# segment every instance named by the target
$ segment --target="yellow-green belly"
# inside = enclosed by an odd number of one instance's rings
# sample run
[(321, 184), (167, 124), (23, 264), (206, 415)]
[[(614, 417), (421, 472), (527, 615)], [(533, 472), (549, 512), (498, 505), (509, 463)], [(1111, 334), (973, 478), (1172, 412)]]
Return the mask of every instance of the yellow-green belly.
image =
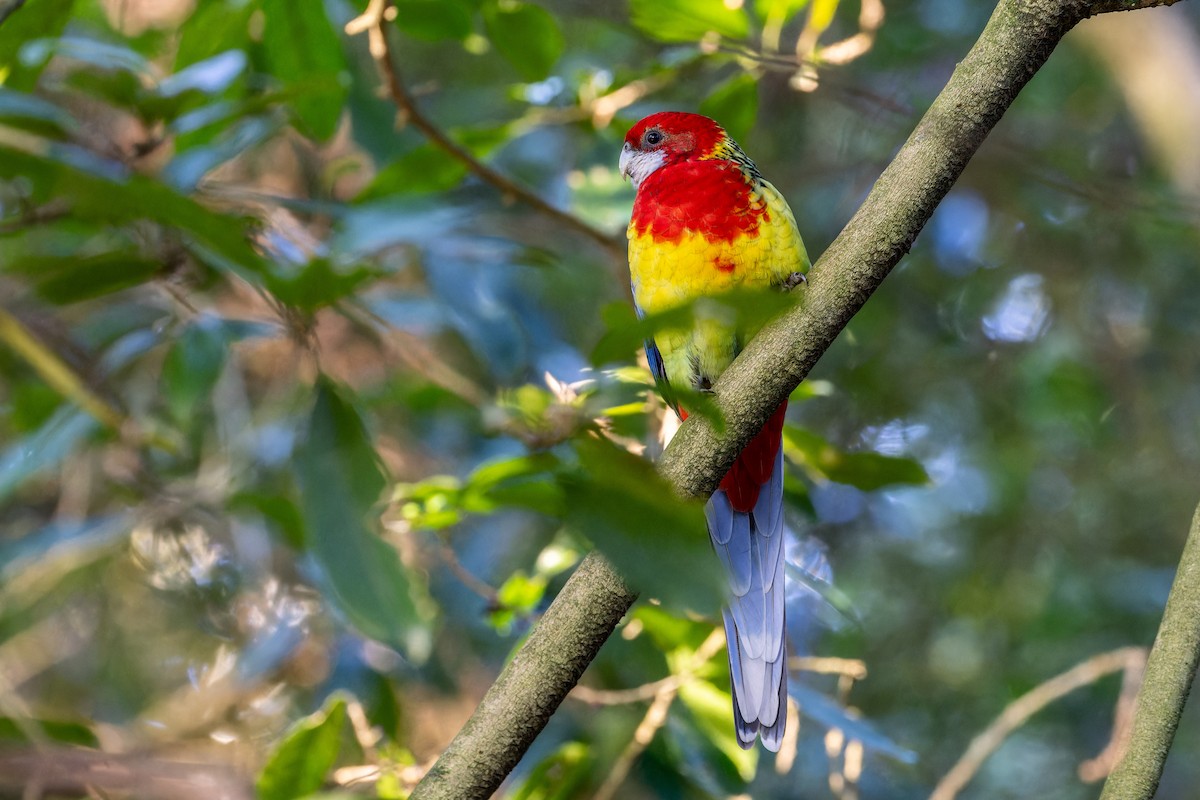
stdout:
[[(648, 316), (689, 303), (701, 297), (712, 296), (740, 288), (765, 288), (783, 283), (792, 272), (806, 273), (810, 262), (789, 207), (773, 186), (764, 182), (760, 189), (768, 209), (755, 233), (737, 235), (734, 239), (713, 241), (697, 231), (686, 231), (676, 240), (655, 239), (653, 229), (639, 235), (632, 224), (629, 230), (629, 259), (634, 300)], [(659, 331), (655, 336), (669, 383), (675, 387), (706, 388), (701, 380), (715, 381), (736, 356), (741, 344), (734, 320), (716, 310), (696, 309), (692, 327)]]

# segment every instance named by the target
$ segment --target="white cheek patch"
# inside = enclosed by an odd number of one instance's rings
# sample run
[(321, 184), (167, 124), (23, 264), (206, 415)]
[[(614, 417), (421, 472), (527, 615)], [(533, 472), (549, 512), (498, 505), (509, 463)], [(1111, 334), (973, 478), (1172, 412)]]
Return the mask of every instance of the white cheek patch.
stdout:
[(639, 187), (642, 181), (655, 171), (664, 165), (666, 158), (666, 153), (661, 150), (644, 153), (631, 150), (623, 150), (620, 159), (621, 174), (628, 175), (635, 188)]

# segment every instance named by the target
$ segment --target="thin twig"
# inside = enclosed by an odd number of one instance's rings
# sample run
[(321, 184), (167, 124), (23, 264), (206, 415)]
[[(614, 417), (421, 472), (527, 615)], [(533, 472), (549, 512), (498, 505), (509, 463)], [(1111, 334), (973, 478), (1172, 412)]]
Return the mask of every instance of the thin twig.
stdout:
[(627, 777), (633, 765), (666, 721), (667, 714), (678, 693), (679, 687), (691, 679), (725, 645), (724, 628), (716, 628), (692, 655), (678, 675), (676, 681), (660, 681), (660, 686), (651, 704), (629, 743), (617, 759), (604, 782), (594, 795), (594, 800), (612, 800)]
[(1008, 705), (996, 720), (974, 738), (964, 754), (938, 784), (930, 796), (930, 800), (953, 800), (974, 776), (987, 758), (1001, 746), (1005, 739), (1037, 712), (1069, 693), (1117, 671), (1141, 670), (1147, 654), (1143, 648), (1126, 647), (1094, 656), (1035, 687)]
[(867, 676), (867, 669), (863, 660), (832, 657), (804, 656), (793, 656), (788, 661), (788, 669), (819, 674), (830, 674), (848, 677), (854, 680), (864, 680)]
[(22, 231), (32, 226), (55, 222), (70, 216), (70, 209), (63, 203), (53, 202), (44, 206), (30, 209), (17, 217), (0, 221), (0, 235), (6, 235)]
[(32, 334), (20, 320), (4, 308), (0, 308), (0, 340), (21, 357), (35, 370), (50, 387), (90, 414), (100, 422), (115, 431), (119, 431), (125, 422), (125, 416), (90, 388), (82, 378), (53, 351)]
[(1114, 720), (1109, 741), (1103, 750), (1093, 758), (1083, 761), (1077, 770), (1081, 781), (1088, 783), (1096, 782), (1107, 777), (1126, 752), (1131, 734), (1137, 695), (1144, 679), (1145, 663), (1144, 658), (1140, 664), (1129, 664), (1123, 673), (1122, 686), (1114, 709)]
[(490, 608), (497, 608), (501, 606), (497, 591), (491, 586), (474, 575), (461, 563), (452, 547), (446, 541), (439, 541), (439, 554), (445, 564), (464, 586), (485, 600)]
[(568, 698), (593, 705), (621, 705), (647, 701), (655, 699), (661, 691), (678, 688), (681, 683), (681, 676), (671, 675), (664, 678), (629, 689), (619, 690), (606, 690), (580, 685), (574, 686)]
[(504, 197), (519, 201), (594, 240), (616, 258), (623, 261), (626, 251), (621, 241), (572, 214), (556, 207), (534, 192), (480, 161), (466, 149), (452, 139), (420, 110), (402, 78), (386, 34), (385, 22), (394, 18), (396, 11), (389, 0), (371, 0), (363, 14), (346, 24), (345, 29), (348, 36), (367, 32), (370, 53), (384, 81), (388, 96), (398, 109), (400, 124), (411, 124), (435, 145), (466, 166), (469, 171), (501, 192)]

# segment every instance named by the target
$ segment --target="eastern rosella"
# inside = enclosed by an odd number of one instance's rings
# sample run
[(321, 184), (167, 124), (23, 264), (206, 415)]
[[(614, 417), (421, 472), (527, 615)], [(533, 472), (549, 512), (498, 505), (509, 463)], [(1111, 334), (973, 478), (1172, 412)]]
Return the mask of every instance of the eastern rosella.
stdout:
[[(627, 133), (619, 161), (622, 175), (630, 177), (637, 190), (628, 232), (632, 290), (639, 315), (652, 314), (738, 288), (794, 287), (811, 265), (791, 210), (777, 189), (764, 179), (752, 161), (714, 120), (691, 113), (663, 112), (642, 119)], [(782, 433), (786, 401), (742, 452), (705, 506), (711, 541), (726, 570), (732, 595), (723, 612), (733, 691), (734, 718), (740, 746), (751, 749), (758, 734), (768, 749), (778, 751), (786, 720), (787, 674), (786, 667)], [(744, 344), (734, 322), (697, 310), (691, 327), (661, 331), (645, 345), (648, 362), (660, 386), (708, 391)], [(682, 420), (687, 410), (675, 408)]]

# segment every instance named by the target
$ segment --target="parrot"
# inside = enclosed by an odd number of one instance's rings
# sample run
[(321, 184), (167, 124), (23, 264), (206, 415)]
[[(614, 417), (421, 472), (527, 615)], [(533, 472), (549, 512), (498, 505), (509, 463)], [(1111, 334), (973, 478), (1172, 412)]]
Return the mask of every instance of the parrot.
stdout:
[[(802, 283), (811, 264), (791, 209), (785, 199), (717, 122), (699, 114), (668, 111), (647, 116), (628, 130), (618, 159), (622, 177), (630, 179), (636, 191), (627, 232), (630, 279), (636, 312), (641, 318), (732, 290), (777, 287), (787, 291)], [(732, 687), (734, 726), (741, 748), (752, 749), (757, 737), (770, 751), (778, 752), (786, 724), (787, 672), (786, 665), (782, 431), (787, 404), (785, 400), (743, 450), (707, 502), (705, 510), (709, 536), (729, 582), (729, 600), (722, 610)], [(742, 334), (730, 319), (696, 308), (688, 328), (661, 330), (645, 342), (646, 359), (658, 385), (682, 422), (688, 411), (671, 401), (671, 386), (707, 392), (743, 347)]]

